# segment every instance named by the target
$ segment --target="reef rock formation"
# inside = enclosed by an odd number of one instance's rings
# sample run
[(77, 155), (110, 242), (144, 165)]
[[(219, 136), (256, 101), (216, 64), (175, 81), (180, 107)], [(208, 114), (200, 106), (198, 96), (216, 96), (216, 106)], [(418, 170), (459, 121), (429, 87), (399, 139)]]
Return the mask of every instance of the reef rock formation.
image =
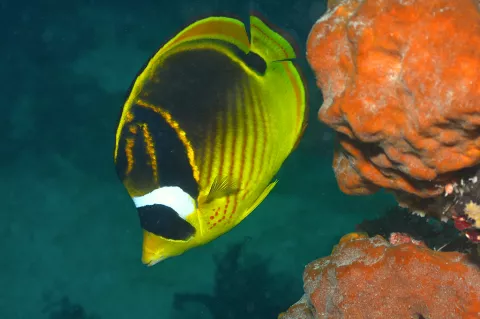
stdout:
[(330, 0), (328, 11), (314, 26), (309, 36), (307, 51), (308, 61), (316, 74), (317, 82), (324, 95), (324, 102), (319, 111), (319, 119), (339, 132), (339, 147), (335, 153), (333, 165), (341, 191), (350, 194), (369, 194), (383, 188), (393, 191), (400, 203), (440, 217), (454, 201), (441, 199), (436, 205), (431, 199), (458, 193), (456, 187), (473, 176), (480, 161), (480, 49), (480, 14), (478, 1), (470, 0)]
[(333, 250), (331, 256), (320, 259), (309, 264), (304, 273), (304, 282), (305, 294), (299, 302), (291, 307), (288, 311), (280, 315), (278, 319), (348, 318), (395, 319), (416, 318), (443, 319), (480, 318), (480, 271), (477, 265), (470, 263), (466, 255), (455, 252), (442, 252), (431, 250), (420, 242), (409, 240), (405, 234), (392, 234), (390, 242), (379, 236), (370, 238), (366, 235), (355, 233), (344, 236)]

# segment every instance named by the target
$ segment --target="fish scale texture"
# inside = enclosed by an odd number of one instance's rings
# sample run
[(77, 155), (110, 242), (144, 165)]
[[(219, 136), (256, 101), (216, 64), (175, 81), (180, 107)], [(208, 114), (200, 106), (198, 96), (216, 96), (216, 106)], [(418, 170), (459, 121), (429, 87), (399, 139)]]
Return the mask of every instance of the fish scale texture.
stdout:
[(339, 146), (334, 156), (333, 165), (340, 189), (347, 194), (368, 194), (383, 188), (402, 194), (409, 194), (424, 198), (434, 197), (445, 191), (441, 186), (453, 180), (461, 169), (477, 165), (480, 160), (480, 78), (480, 23), (479, 2), (475, 0), (345, 0), (329, 2), (329, 10), (313, 27), (309, 36), (307, 48), (308, 60), (316, 75), (317, 83), (325, 98), (319, 112), (319, 119), (339, 132)]
[(279, 319), (308, 319), (325, 318), (338, 319), (342, 318), (355, 319), (367, 318), (374, 319), (395, 319), (416, 318), (441, 319), (480, 318), (480, 272), (478, 266), (469, 263), (467, 256), (456, 252), (439, 252), (431, 250), (422, 244), (409, 243), (391, 244), (382, 237), (350, 236), (346, 235), (334, 249), (330, 256), (316, 260), (307, 266), (304, 273), (304, 284), (305, 294), (300, 301), (279, 317)]

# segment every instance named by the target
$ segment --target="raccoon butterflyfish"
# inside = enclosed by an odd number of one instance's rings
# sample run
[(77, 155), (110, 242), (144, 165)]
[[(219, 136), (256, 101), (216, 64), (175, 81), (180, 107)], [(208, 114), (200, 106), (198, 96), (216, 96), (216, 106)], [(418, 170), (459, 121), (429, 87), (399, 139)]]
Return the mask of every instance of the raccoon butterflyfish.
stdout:
[(231, 230), (255, 209), (276, 184), (275, 176), (284, 161), (296, 146), (306, 126), (306, 91), (299, 71), (292, 61), (296, 54), (289, 42), (256, 17), (250, 16), (250, 40), (243, 22), (225, 17), (210, 17), (193, 23), (165, 44), (150, 60), (135, 80), (122, 110), (117, 130), (114, 157), (117, 172), (137, 208), (143, 235), (142, 262), (150, 266), (171, 256), (180, 255), (189, 249), (206, 243)]

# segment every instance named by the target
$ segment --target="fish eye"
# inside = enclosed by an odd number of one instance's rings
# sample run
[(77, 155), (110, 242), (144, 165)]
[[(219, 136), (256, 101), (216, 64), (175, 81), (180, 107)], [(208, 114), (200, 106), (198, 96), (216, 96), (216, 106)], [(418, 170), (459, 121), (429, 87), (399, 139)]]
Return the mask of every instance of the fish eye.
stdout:
[(160, 204), (155, 204), (137, 208), (141, 226), (145, 230), (154, 234), (168, 239), (177, 240), (187, 240), (195, 234), (196, 230), (191, 224), (178, 215), (175, 210), (168, 206)]

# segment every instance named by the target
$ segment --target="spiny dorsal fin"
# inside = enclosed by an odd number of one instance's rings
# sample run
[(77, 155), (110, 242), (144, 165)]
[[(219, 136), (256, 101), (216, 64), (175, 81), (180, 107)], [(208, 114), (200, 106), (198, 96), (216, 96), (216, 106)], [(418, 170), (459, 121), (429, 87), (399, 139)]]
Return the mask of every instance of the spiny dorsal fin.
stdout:
[(226, 197), (238, 193), (240, 190), (239, 184), (226, 177), (216, 177), (205, 200), (205, 203), (208, 203), (218, 198)]
[(214, 39), (226, 41), (236, 46), (246, 53), (249, 51), (249, 40), (245, 29), (245, 25), (239, 20), (227, 17), (216, 17), (214, 16), (197, 21), (188, 26), (167, 43), (159, 52), (164, 52), (176, 45), (188, 41), (200, 39)]

